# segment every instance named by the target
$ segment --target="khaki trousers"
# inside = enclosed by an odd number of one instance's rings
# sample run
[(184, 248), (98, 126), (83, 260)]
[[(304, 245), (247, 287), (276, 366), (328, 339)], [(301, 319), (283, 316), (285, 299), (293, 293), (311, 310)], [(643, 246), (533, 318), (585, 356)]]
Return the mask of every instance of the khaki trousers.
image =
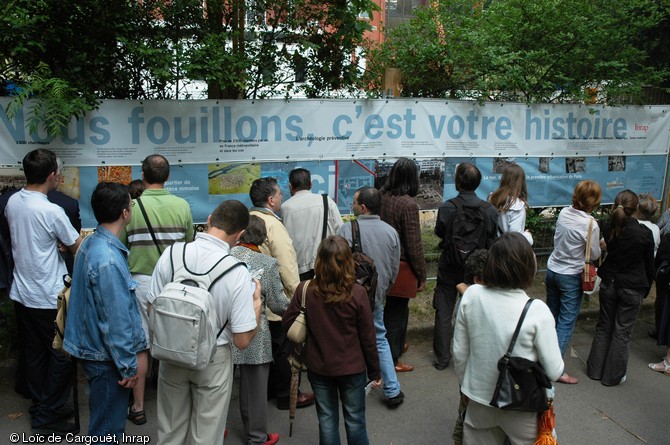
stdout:
[(464, 423), (464, 437), (463, 444), (468, 445), (503, 445), (506, 434), (512, 445), (533, 445), (536, 440), (538, 431), (538, 413), (504, 410), (481, 404), (470, 400), (466, 412)]
[(181, 445), (218, 444), (222, 443), (231, 395), (233, 379), (233, 367), (231, 347), (227, 345), (218, 347), (212, 362), (203, 371), (196, 371), (161, 361), (160, 365), (157, 397), (158, 423), (158, 443), (164, 445), (170, 444)]

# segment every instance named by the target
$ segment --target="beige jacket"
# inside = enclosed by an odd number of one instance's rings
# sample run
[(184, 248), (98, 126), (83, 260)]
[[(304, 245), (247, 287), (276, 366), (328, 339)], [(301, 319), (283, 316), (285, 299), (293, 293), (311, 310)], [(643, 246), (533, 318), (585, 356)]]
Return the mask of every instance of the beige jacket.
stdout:
[[(255, 215), (264, 220), (266, 226), (267, 236), (266, 240), (260, 247), (261, 252), (277, 259), (279, 266), (279, 272), (286, 295), (290, 298), (292, 298), (300, 281), (299, 277), (297, 259), (296, 253), (291, 239), (288, 232), (279, 218), (272, 212), (266, 208), (253, 207), (250, 212), (251, 215)], [(281, 317), (273, 313), (268, 308), (266, 312), (269, 321), (281, 321)]]

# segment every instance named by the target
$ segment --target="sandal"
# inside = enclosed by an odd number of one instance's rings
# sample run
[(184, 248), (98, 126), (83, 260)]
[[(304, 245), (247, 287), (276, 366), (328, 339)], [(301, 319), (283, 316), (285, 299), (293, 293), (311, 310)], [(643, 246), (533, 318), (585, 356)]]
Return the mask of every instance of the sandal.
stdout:
[(144, 410), (136, 411), (132, 410), (134, 409), (130, 405), (127, 417), (128, 421), (129, 420), (136, 425), (142, 425), (147, 423), (147, 419)]
[(661, 362), (657, 363), (650, 363), (649, 362), (648, 367), (654, 371), (659, 372), (665, 373), (665, 374), (670, 376), (670, 362), (669, 364), (665, 358)]

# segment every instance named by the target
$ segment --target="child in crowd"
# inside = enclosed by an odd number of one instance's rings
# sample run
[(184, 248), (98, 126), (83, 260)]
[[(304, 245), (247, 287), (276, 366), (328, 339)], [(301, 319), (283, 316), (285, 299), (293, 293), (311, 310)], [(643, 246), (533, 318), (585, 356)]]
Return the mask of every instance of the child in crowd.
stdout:
[[(457, 285), (458, 294), (454, 314), (458, 313), (458, 307), (460, 302), (460, 298), (471, 284), (481, 284), (481, 275), (485, 265), (488, 253), (488, 249), (477, 249), (467, 259), (464, 265), (465, 281)], [(463, 423), (465, 416), (466, 407), (461, 397), (459, 397), (458, 417), (452, 435), (454, 441), (454, 445), (462, 445), (463, 437)], [(457, 318), (453, 317), (453, 323), (455, 324)]]

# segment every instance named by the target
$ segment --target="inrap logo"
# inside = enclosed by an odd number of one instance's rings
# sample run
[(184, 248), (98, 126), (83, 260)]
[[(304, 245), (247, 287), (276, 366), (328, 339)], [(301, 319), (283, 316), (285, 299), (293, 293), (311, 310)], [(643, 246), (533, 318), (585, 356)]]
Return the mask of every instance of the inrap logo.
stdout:
[(636, 131), (640, 131), (647, 132), (650, 126), (646, 125), (635, 124), (634, 126), (634, 130)]

